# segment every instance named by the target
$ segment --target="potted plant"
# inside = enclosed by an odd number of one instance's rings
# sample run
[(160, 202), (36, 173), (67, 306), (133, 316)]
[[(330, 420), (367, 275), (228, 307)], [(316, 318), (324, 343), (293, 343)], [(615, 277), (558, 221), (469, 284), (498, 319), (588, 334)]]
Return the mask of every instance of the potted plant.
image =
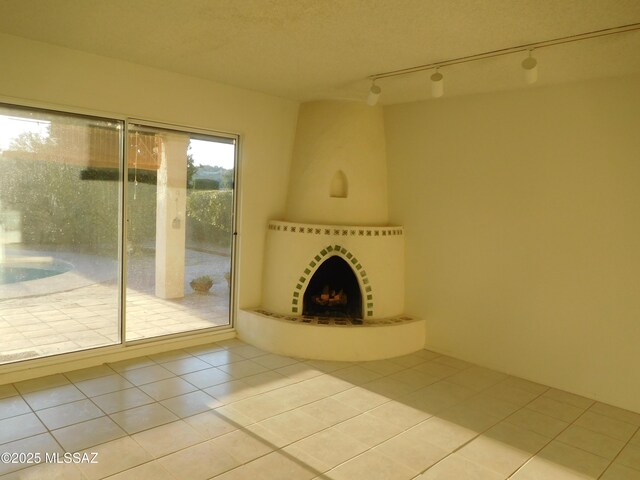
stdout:
[(207, 293), (211, 288), (213, 284), (213, 280), (211, 276), (207, 275), (203, 275), (198, 277), (191, 280), (190, 285), (195, 292), (202, 293)]

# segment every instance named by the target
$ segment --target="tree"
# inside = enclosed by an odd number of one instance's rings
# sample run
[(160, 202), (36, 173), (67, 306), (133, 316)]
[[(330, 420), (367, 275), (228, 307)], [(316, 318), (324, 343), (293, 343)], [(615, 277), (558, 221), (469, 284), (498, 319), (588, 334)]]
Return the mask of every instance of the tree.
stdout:
[(55, 141), (49, 136), (45, 137), (38, 133), (32, 132), (23, 132), (13, 139), (10, 144), (8, 150), (20, 151), (34, 153), (42, 153), (47, 148), (55, 145)]
[(221, 188), (224, 189), (233, 189), (234, 175), (234, 170), (232, 169), (223, 169), (221, 178), (222, 180), (221, 184), (222, 182)]
[(193, 156), (191, 152), (191, 145), (189, 145), (187, 153), (187, 187), (192, 186), (192, 182), (193, 176), (196, 172), (198, 167), (195, 164)]

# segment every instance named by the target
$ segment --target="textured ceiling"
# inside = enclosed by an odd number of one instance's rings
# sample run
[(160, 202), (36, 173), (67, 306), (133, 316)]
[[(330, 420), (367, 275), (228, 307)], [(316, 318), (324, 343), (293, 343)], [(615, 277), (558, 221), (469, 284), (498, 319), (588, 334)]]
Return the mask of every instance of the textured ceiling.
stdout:
[[(146, 65), (301, 101), (325, 98), (366, 99), (370, 75), (560, 37), (640, 22), (640, 0), (152, 0), (0, 0), (0, 32)], [(539, 63), (539, 85), (640, 72), (640, 31), (628, 33), (543, 49), (536, 52)], [(525, 87), (519, 66), (523, 53), (444, 68), (446, 96)], [(427, 86), (428, 71), (379, 81), (384, 93), (380, 101), (387, 104), (430, 98)]]

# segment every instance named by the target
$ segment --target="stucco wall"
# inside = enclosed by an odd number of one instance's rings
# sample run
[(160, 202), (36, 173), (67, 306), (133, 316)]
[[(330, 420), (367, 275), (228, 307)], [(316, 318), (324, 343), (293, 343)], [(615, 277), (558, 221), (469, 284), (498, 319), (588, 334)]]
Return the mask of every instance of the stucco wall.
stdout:
[(640, 243), (640, 76), (629, 77), (603, 80), (398, 105), (385, 108), (391, 223), (404, 224), (406, 247), (406, 312), (427, 319), (426, 346), (473, 362), (640, 412)]
[(236, 134), (240, 134), (240, 178), (241, 192), (238, 231), (241, 252), (238, 271), (240, 307), (260, 305), (264, 240), (268, 219), (283, 217), (284, 212), (298, 105), (294, 102), (212, 82), (11, 36), (0, 35), (0, 63), (4, 66), (0, 78), (0, 101), (32, 102), (36, 105), (115, 115)]

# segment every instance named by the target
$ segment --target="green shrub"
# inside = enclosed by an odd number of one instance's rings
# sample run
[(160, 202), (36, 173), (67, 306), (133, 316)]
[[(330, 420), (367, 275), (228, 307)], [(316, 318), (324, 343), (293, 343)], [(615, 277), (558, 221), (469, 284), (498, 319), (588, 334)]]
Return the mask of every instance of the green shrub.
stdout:
[(114, 253), (117, 249), (118, 221), (118, 182), (81, 179), (83, 167), (56, 162), (41, 160), (20, 160), (0, 157), (0, 199), (4, 209), (18, 211), (21, 215), (22, 233), (22, 241), (26, 244), (38, 244), (71, 245), (97, 251), (101, 253)]
[[(26, 244), (71, 246), (102, 254), (115, 254), (117, 250), (119, 205), (119, 186), (116, 175), (109, 180), (106, 175), (84, 175), (86, 168), (55, 161), (14, 159), (0, 156), (0, 203), (4, 211), (16, 211), (20, 213), (22, 229), (22, 242)], [(230, 245), (232, 224), (233, 192), (229, 190), (199, 191), (188, 191), (186, 211), (188, 235), (195, 241), (225, 247)], [(127, 184), (128, 200), (128, 222), (127, 226), (128, 242), (135, 247), (155, 245), (157, 192), (155, 185), (148, 183), (133, 184), (130, 180)]]
[(191, 229), (194, 240), (201, 241), (210, 241), (221, 246), (229, 246), (232, 226), (233, 190), (219, 190), (217, 191), (190, 191), (187, 198), (187, 215), (191, 222)]

